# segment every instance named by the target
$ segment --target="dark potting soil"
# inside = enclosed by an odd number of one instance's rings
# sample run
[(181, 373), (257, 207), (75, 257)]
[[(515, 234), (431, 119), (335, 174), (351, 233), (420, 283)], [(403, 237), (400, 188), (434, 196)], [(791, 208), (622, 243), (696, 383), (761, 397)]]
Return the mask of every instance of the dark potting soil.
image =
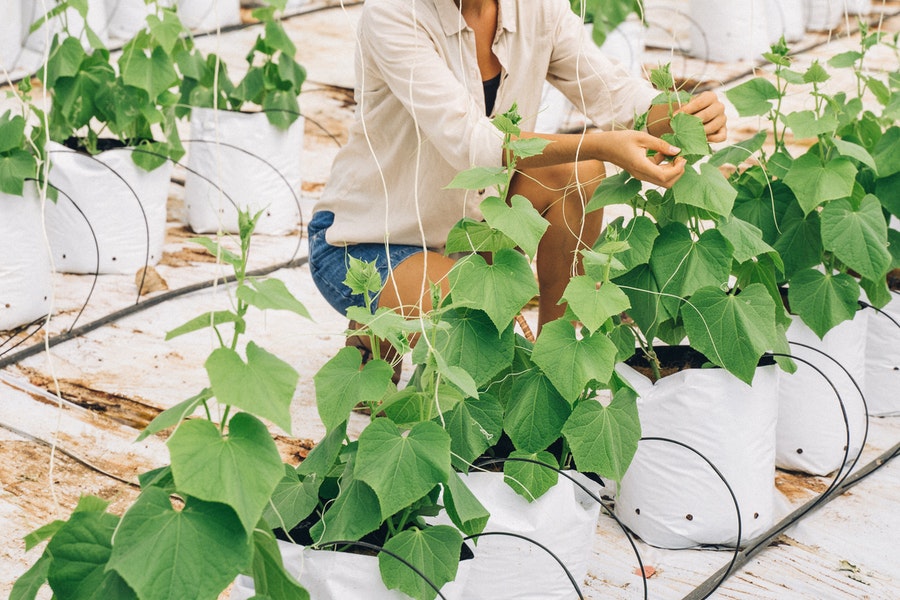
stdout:
[[(660, 363), (660, 376), (664, 377), (687, 369), (710, 368), (719, 368), (711, 363), (706, 356), (690, 346), (682, 345), (675, 346), (655, 346), (654, 351)], [(651, 364), (645, 354), (639, 352), (625, 361), (626, 364), (655, 382), (656, 381)], [(757, 366), (767, 366), (775, 364), (774, 359), (769, 356), (763, 356)]]
[[(111, 138), (99, 138), (97, 141), (97, 150), (100, 152), (116, 149), (123, 148), (128, 145), (122, 140)], [(80, 139), (73, 137), (66, 139), (63, 143), (64, 146), (70, 149), (81, 152), (86, 152), (86, 150), (82, 144)]]
[(887, 280), (888, 286), (891, 291), (896, 292), (900, 292), (900, 269), (895, 269), (888, 273)]

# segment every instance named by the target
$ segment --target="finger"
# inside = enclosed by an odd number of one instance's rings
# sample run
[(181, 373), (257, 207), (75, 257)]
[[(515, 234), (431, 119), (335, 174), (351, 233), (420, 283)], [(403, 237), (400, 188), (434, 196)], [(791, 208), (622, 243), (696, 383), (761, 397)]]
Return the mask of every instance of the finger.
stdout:
[(694, 96), (691, 100), (680, 107), (676, 112), (686, 112), (684, 113), (695, 115), (699, 112), (717, 103), (718, 99), (717, 95), (711, 91), (706, 91)]
[(727, 120), (725, 115), (718, 115), (712, 119), (704, 122), (704, 130), (707, 135), (715, 133), (725, 128)]
[(713, 142), (724, 142), (727, 138), (727, 127), (723, 126), (723, 127), (715, 132), (708, 135), (708, 141)]
[(650, 150), (654, 150), (668, 156), (674, 156), (680, 153), (681, 149), (657, 137), (647, 134), (643, 139), (643, 143), (646, 149)]

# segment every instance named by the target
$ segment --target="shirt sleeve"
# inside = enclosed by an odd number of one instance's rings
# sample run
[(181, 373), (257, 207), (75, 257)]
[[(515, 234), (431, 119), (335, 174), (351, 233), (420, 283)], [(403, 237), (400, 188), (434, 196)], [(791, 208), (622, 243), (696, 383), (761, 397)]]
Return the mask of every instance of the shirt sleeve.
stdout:
[(599, 128), (605, 130), (630, 128), (636, 116), (648, 110), (652, 101), (659, 94), (645, 78), (633, 76), (616, 61), (603, 54), (590, 37), (580, 18), (563, 2), (553, 3), (557, 10), (551, 22), (555, 22), (554, 43), (547, 78), (550, 83), (556, 87)]
[[(441, 31), (430, 31), (414, 14), (416, 3), (374, 2), (367, 6), (359, 25), (359, 41), (365, 67), (373, 69), (380, 75), (374, 85), (385, 85), (416, 122), (425, 140), (434, 145), (449, 164), (459, 171), (475, 166), (502, 166), (502, 137), (486, 116), (473, 94), (448, 66), (432, 36), (445, 34)], [(480, 76), (473, 79), (480, 82)]]

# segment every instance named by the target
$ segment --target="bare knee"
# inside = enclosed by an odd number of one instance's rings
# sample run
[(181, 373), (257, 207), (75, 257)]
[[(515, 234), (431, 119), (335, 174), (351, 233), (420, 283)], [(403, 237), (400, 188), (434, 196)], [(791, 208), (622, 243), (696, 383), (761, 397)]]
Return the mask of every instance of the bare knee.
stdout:
[(447, 275), (454, 263), (453, 259), (434, 252), (424, 252), (415, 254), (404, 260), (393, 269), (380, 295), (378, 306), (396, 310), (406, 317), (414, 317), (432, 309), (431, 289), (433, 284), (440, 286), (442, 296), (450, 292)]

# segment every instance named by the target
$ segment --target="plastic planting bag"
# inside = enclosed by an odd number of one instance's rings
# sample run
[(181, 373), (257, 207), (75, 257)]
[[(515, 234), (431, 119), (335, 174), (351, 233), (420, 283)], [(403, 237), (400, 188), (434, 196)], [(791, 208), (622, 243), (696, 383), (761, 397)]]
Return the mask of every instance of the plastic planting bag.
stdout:
[[(127, 40), (131, 38), (139, 31), (145, 27), (147, 15), (156, 13), (155, 7), (151, 4), (147, 4), (144, 0), (106, 0), (106, 11), (108, 19), (108, 33), (110, 37), (122, 40)], [(165, 1), (160, 0), (160, 5), (167, 6), (171, 5), (171, 0)]]
[[(557, 556), (571, 573), (578, 585), (582, 586), (588, 570), (600, 509), (597, 502), (565, 476), (559, 476), (558, 483), (543, 495), (531, 502), (516, 493), (504, 480), (503, 473), (475, 472), (460, 477), (491, 515), (483, 533), (514, 533), (531, 539), (545, 546)], [(497, 600), (506, 598), (520, 600), (569, 600), (576, 597), (575, 589), (558, 562), (544, 550), (530, 541), (503, 535), (484, 535), (477, 538), (471, 567), (462, 595), (466, 600)], [(573, 470), (565, 472), (599, 496), (600, 485)], [(445, 513), (436, 518), (440, 523), (451, 523)]]
[(0, 22), (0, 65), (7, 71), (13, 71), (19, 63), (22, 50), (25, 28), (22, 17), (22, 0), (14, 0), (4, 7), (4, 14)]
[[(85, 48), (89, 48), (89, 43), (84, 32), (85, 19), (73, 8), (66, 9), (65, 13), (48, 19), (44, 24), (33, 33), (29, 33), (31, 25), (59, 3), (54, 0), (21, 0), (23, 4), (23, 32), (26, 47), (36, 52), (43, 53), (45, 49), (55, 34), (62, 32), (66, 29), (70, 36), (81, 39)], [(106, 0), (87, 0), (87, 24), (104, 44), (108, 45)], [(20, 0), (7, 0), (8, 4)]]
[(800, 41), (805, 34), (806, 24), (804, 9), (805, 0), (767, 0), (766, 4), (769, 38), (770, 43), (777, 43), (782, 36), (789, 43)]
[(691, 29), (691, 55), (700, 59), (721, 62), (756, 59), (769, 49), (768, 30), (768, 23), (766, 15), (766, 0), (690, 0), (690, 16), (694, 25)]
[(184, 25), (192, 30), (201, 31), (213, 31), (217, 29), (239, 24), (241, 23), (240, 10), (240, 0), (177, 0), (177, 7), (178, 13)]
[(166, 210), (172, 165), (169, 161), (149, 173), (133, 163), (131, 149), (115, 149), (90, 156), (51, 142), (47, 147), (51, 164), (50, 181), (60, 192), (56, 203), (49, 202), (46, 207), (46, 223), (56, 270), (67, 273), (135, 274), (140, 267), (157, 264), (162, 256), (166, 225)]
[[(778, 367), (774, 365), (758, 367), (751, 387), (720, 368), (686, 369), (662, 378), (656, 384), (627, 365), (621, 364), (615, 368), (639, 393), (638, 406), (643, 437), (668, 438), (689, 446), (707, 458), (721, 473), (733, 491), (740, 509), (742, 543), (766, 531), (774, 524), (775, 427), (778, 411), (777, 403)], [(709, 464), (694, 452), (680, 445), (654, 440), (643, 440), (621, 483), (615, 506), (616, 516), (643, 540), (653, 546), (676, 549), (705, 545), (734, 545), (738, 543), (737, 516), (734, 501), (725, 484)]]
[(282, 235), (296, 231), (301, 223), (298, 199), (300, 193), (304, 119), (299, 117), (286, 131), (270, 125), (264, 113), (245, 113), (194, 108), (191, 115), (190, 170), (186, 176), (185, 199), (189, 227), (196, 233), (213, 233), (219, 230), (236, 234), (238, 227), (236, 205), (254, 212), (265, 210), (254, 231), (259, 234)]
[(869, 311), (866, 348), (865, 392), (870, 415), (881, 416), (893, 416), (900, 415), (900, 328), (895, 323), (900, 323), (900, 293), (894, 292), (892, 301), (881, 310), (887, 315)]
[[(279, 540), (278, 544), (285, 568), (309, 593), (312, 600), (407, 600), (408, 596), (397, 591), (387, 589), (384, 585), (379, 569), (377, 557), (358, 554), (313, 549)], [(462, 592), (472, 560), (462, 560), (459, 566), (456, 579), (441, 588), (441, 593), (449, 600), (471, 600)], [(230, 600), (247, 600), (255, 597), (253, 579), (242, 574), (236, 580), (230, 596)]]
[[(797, 360), (798, 371), (791, 375), (784, 373), (780, 380), (777, 446), (777, 466), (814, 475), (827, 475), (842, 467), (847, 441), (847, 427), (837, 396), (825, 378), (808, 365)], [(836, 386), (845, 407), (850, 433), (848, 460), (852, 461), (862, 446), (867, 419), (862, 397), (850, 377), (865, 390), (867, 325), (870, 311), (860, 310), (853, 320), (842, 323), (829, 331), (821, 341), (799, 318), (795, 318), (787, 333), (792, 355), (809, 361), (824, 373)], [(836, 360), (844, 369), (822, 354), (799, 345), (798, 342), (816, 348)]]
[(846, 0), (805, 0), (806, 12), (806, 28), (810, 31), (829, 31), (840, 25), (844, 14), (844, 4)]
[(52, 287), (50, 260), (47, 250), (42, 229), (40, 200), (33, 183), (26, 183), (24, 196), (20, 197), (0, 193), (0, 331), (6, 331), (27, 324), (48, 314)]

